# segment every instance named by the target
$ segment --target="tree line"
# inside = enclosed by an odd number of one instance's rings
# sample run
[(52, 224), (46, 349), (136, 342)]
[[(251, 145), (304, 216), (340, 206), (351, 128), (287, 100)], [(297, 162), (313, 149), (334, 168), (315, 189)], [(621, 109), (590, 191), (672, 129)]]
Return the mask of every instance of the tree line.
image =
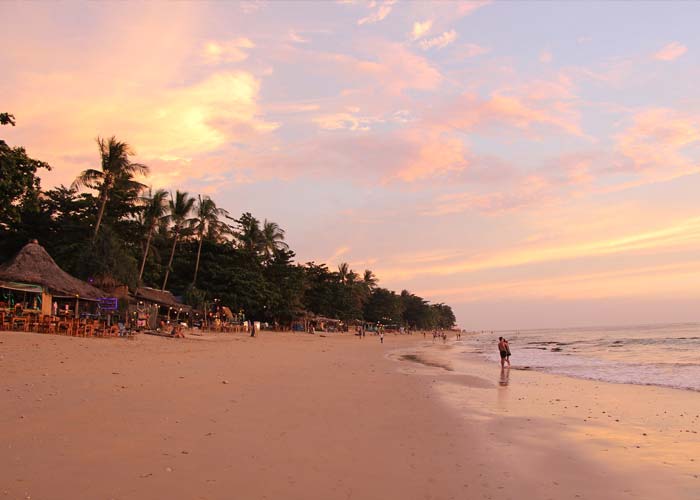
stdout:
[[(153, 190), (136, 180), (149, 174), (148, 166), (130, 161), (134, 154), (128, 144), (112, 138), (97, 138), (96, 168), (83, 171), (70, 186), (63, 185), (47, 190), (42, 189), (38, 172), (52, 168), (47, 163), (31, 158), (22, 147), (11, 147), (0, 139), (0, 262), (7, 260), (30, 240), (36, 238), (66, 271), (108, 289), (123, 283), (130, 287), (147, 286), (170, 291), (197, 309), (216, 299), (234, 311), (243, 310), (248, 318), (286, 325), (307, 313), (348, 321), (360, 320), (424, 329), (452, 327), (456, 321), (452, 309), (447, 304), (433, 304), (405, 290), (399, 293), (380, 287), (374, 273), (368, 269), (358, 274), (344, 262), (332, 271), (324, 264), (295, 262), (295, 254), (285, 242), (285, 231), (274, 222), (258, 219), (247, 211), (236, 217), (217, 205), (212, 198), (183, 191)], [(0, 112), (0, 124), (15, 126), (14, 116)]]

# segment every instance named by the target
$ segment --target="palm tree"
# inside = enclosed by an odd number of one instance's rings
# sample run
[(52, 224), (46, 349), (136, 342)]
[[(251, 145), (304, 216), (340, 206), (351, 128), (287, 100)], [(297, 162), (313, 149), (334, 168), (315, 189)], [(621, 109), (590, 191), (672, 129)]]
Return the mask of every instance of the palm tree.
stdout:
[(182, 192), (178, 190), (174, 198), (171, 196), (169, 202), (169, 212), (165, 219), (172, 225), (173, 243), (170, 256), (163, 283), (162, 290), (165, 290), (172, 264), (178, 240), (183, 230), (191, 226), (195, 219), (189, 217), (193, 209), (195, 198), (189, 196), (188, 192)]
[(265, 219), (262, 231), (262, 248), (266, 260), (269, 260), (276, 251), (289, 248), (288, 244), (284, 242), (285, 232), (277, 223)]
[(363, 277), (363, 281), (365, 285), (369, 291), (373, 290), (376, 286), (378, 281), (376, 277), (372, 271), (368, 269), (365, 269)]
[(143, 221), (147, 236), (145, 249), (140, 268), (139, 279), (141, 282), (144, 271), (146, 262), (150, 247), (151, 240), (159, 221), (165, 216), (167, 206), (165, 202), (168, 197), (168, 192), (163, 189), (158, 189), (154, 194), (149, 187), (149, 196), (143, 199), (146, 203), (143, 214)]
[(80, 173), (72, 184), (72, 188), (77, 189), (83, 186), (95, 189), (99, 192), (99, 200), (100, 206), (92, 240), (96, 239), (104, 214), (106, 205), (113, 187), (118, 180), (126, 180), (142, 187), (138, 182), (132, 180), (135, 174), (147, 175), (149, 168), (145, 165), (130, 162), (129, 157), (134, 154), (129, 145), (121, 141), (117, 141), (115, 135), (106, 140), (100, 137), (96, 139), (99, 149), (101, 158), (101, 170), (88, 169)]
[(249, 213), (247, 212), (242, 214), (239, 219), (233, 219), (238, 225), (238, 229), (235, 234), (239, 248), (250, 254), (256, 254), (259, 252), (263, 238), (261, 230), (259, 225), (259, 221)]
[(356, 282), (359, 276), (349, 267), (348, 263), (344, 262), (338, 265), (338, 278), (342, 284), (346, 284), (352, 287)]
[(206, 196), (203, 199), (201, 195), (198, 198), (198, 202), (196, 209), (195, 228), (199, 241), (197, 253), (195, 269), (192, 284), (195, 286), (199, 267), (202, 245), (204, 237), (207, 233), (211, 236), (218, 233), (229, 226), (219, 221), (219, 216), (229, 216), (228, 212), (222, 208), (218, 208), (215, 203), (210, 197)]

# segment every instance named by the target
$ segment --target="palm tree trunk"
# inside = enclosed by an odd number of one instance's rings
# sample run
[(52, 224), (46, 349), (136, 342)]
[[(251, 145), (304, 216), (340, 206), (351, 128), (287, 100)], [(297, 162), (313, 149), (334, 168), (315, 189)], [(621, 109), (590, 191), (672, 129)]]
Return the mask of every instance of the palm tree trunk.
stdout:
[(203, 241), (203, 233), (201, 233), (198, 248), (196, 260), (195, 270), (192, 284), (196, 287), (196, 281), (200, 262), (200, 258), (202, 245)]
[(175, 235), (169, 261), (162, 287), (162, 291), (164, 291), (166, 286), (170, 271), (174, 256), (176, 246), (179, 234), (180, 233), (176, 233)]
[(139, 280), (140, 281), (142, 280), (143, 272), (144, 274), (145, 265), (149, 250), (150, 244), (150, 243), (152, 236), (153, 228), (150, 228), (148, 234), (145, 251), (143, 257), (142, 262), (140, 267)]
[(104, 213), (106, 205), (107, 200), (107, 196), (106, 194), (102, 196), (102, 200), (95, 229), (92, 240), (94, 242), (96, 239), (101, 223)]

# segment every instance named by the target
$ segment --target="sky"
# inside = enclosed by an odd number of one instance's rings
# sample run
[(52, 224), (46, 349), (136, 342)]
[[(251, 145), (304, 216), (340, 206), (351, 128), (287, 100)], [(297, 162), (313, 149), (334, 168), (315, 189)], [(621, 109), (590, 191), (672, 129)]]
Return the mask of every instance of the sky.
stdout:
[(41, 173), (43, 188), (70, 183), (81, 170), (100, 166), (95, 138), (113, 136), (132, 145), (136, 160), (152, 168), (146, 184), (208, 195), (234, 215), (247, 211), (283, 226), (298, 262), (349, 263), (357, 272), (372, 268), (383, 286), (452, 305), (460, 327), (477, 330), (700, 321), (700, 107), (700, 3), (688, 2), (422, 2), (345, 0), (334, 2), (0, 2), (4, 31), (0, 57), (0, 110), (15, 114), (17, 127), (2, 127), (3, 139), (52, 165), (53, 171)]

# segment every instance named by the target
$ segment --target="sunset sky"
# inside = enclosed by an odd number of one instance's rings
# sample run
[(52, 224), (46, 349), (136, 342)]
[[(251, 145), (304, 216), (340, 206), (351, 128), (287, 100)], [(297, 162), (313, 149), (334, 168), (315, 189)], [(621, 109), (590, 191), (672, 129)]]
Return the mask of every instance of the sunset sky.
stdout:
[(18, 126), (2, 128), (2, 138), (54, 166), (41, 176), (44, 188), (70, 183), (81, 170), (99, 166), (95, 137), (115, 135), (133, 146), (139, 161), (152, 167), (149, 185), (211, 195), (218, 204), (236, 215), (246, 211), (281, 224), (299, 262), (349, 263), (355, 270), (373, 269), (383, 286), (399, 291), (405, 288), (432, 301), (451, 304), (463, 329), (495, 329), (700, 320), (700, 3), (478, 2), (327, 1), (283, 3), (279, 2), (154, 3), (1, 2), (4, 35), (0, 52), (0, 110), (14, 113)]

